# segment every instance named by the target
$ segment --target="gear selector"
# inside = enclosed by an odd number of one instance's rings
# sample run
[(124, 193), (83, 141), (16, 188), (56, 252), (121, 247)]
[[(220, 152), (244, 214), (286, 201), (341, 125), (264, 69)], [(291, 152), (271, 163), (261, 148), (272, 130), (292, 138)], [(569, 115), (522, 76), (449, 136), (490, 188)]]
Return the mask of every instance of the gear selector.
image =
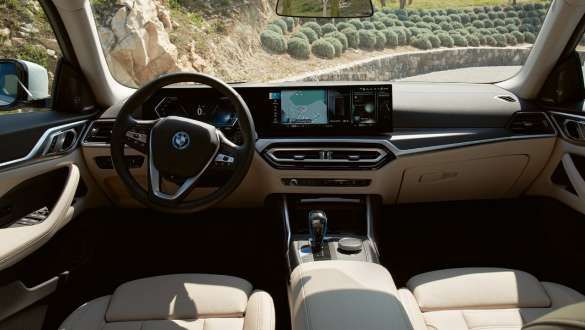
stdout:
[(319, 253), (323, 248), (324, 240), (327, 230), (327, 217), (324, 211), (318, 210), (311, 210), (308, 216), (309, 224), (311, 239), (311, 248), (314, 253)]

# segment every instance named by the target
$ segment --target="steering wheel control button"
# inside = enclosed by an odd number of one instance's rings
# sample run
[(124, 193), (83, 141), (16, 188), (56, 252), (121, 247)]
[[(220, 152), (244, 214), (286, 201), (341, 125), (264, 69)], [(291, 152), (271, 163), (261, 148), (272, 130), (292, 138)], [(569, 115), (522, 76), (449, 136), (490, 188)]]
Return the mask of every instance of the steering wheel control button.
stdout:
[(172, 144), (175, 149), (180, 150), (186, 149), (190, 144), (190, 138), (189, 134), (183, 131), (178, 131), (180, 132), (175, 133), (172, 138)]
[(338, 242), (338, 248), (341, 253), (349, 254), (358, 253), (362, 250), (362, 240), (357, 238), (344, 237), (346, 238), (341, 238)]

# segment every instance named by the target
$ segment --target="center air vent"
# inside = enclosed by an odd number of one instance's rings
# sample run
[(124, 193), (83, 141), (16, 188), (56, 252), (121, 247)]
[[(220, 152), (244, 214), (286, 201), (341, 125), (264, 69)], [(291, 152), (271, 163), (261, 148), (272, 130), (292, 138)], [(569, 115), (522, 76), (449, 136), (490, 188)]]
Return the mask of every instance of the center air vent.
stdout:
[(98, 121), (94, 121), (89, 128), (87, 133), (83, 141), (83, 144), (98, 144), (103, 145), (110, 144), (113, 126), (113, 121), (108, 121), (100, 120)]
[(545, 114), (541, 112), (519, 112), (514, 115), (509, 127), (512, 131), (519, 134), (554, 134), (555, 130)]
[(266, 159), (273, 165), (278, 168), (298, 169), (313, 168), (350, 169), (367, 169), (378, 168), (394, 156), (382, 146), (376, 145), (353, 146), (349, 147), (337, 146), (277, 146), (272, 145), (267, 150), (264, 154)]

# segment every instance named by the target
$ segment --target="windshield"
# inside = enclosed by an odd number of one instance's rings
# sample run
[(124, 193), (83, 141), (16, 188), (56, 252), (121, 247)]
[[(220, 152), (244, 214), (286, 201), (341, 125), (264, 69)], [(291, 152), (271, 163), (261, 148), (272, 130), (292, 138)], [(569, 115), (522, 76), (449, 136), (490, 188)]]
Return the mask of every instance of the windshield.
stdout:
[(116, 80), (129, 87), (138, 87), (161, 74), (182, 71), (193, 71), (211, 74), (229, 82), (310, 81), (387, 81), (398, 80), (468, 82), (492, 82), (504, 80), (514, 75), (524, 63), (542, 25), (550, 2), (533, 0), (374, 0), (375, 13), (372, 17), (361, 19), (317, 19), (280, 17), (275, 14), (277, 0), (91, 0), (99, 34), (109, 68)]

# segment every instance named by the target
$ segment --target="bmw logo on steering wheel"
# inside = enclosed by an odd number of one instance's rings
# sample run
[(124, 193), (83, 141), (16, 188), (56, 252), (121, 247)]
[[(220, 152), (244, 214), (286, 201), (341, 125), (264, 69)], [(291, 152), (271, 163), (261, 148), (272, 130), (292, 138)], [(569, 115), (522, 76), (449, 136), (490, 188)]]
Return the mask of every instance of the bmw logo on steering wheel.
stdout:
[(182, 150), (186, 148), (190, 145), (190, 137), (187, 133), (183, 131), (178, 131), (180, 132), (175, 133), (172, 138), (171, 141), (173, 147), (178, 150)]

